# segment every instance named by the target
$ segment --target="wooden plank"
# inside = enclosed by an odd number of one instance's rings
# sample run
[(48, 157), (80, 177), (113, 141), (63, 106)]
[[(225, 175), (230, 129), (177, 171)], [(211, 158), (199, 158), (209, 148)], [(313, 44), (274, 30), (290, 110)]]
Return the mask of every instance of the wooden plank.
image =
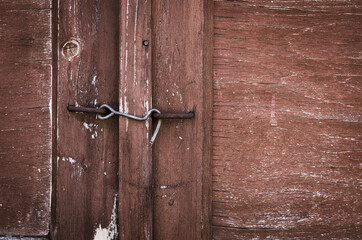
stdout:
[[(267, 0), (253, 0), (243, 1), (237, 0), (229, 4), (229, 6), (232, 5), (236, 7), (241, 6), (245, 7), (258, 9), (259, 8), (270, 9), (289, 10), (293, 10), (309, 12), (314, 12), (318, 11), (321, 12), (334, 11), (338, 11), (338, 13), (351, 12), (358, 12), (358, 8), (361, 7), (362, 3), (358, 0), (346, 1), (335, 0), (327, 1), (306, 1), (308, 0), (300, 1), (291, 1), (275, 0), (271, 1)], [(224, 3), (221, 3), (229, 0), (214, 0), (217, 5), (220, 6)]]
[(39, 39), (51, 39), (51, 26), (50, 22), (51, 16), (51, 11), (48, 9), (44, 9), (42, 10), (35, 10), (11, 11), (0, 11), (0, 40), (12, 40)]
[(48, 107), (40, 108), (17, 108), (13, 109), (9, 105), (6, 110), (0, 111), (1, 115), (5, 117), (0, 120), (0, 135), (1, 151), (0, 158), (1, 164), (0, 177), (0, 215), (2, 216), (0, 220), (0, 234), (43, 235), (47, 235), (50, 216), (50, 176), (51, 164), (50, 160), (51, 156), (50, 112)]
[(253, 237), (264, 238), (340, 238), (345, 237), (359, 239), (362, 235), (359, 215), (361, 190), (359, 186), (362, 137), (360, 133), (362, 116), (360, 85), (362, 75), (360, 50), (362, 46), (360, 39), (362, 5), (346, 2), (273, 1), (223, 2), (217, 1), (215, 7), (214, 107), (213, 184), (213, 231), (215, 239), (237, 239)]
[(45, 237), (22, 237), (12, 236), (6, 235), (8, 236), (0, 236), (0, 240), (46, 240), (49, 238)]
[[(16, 13), (0, 11), (0, 63), (1, 84), (0, 89), (0, 100), (2, 104), (0, 108), (0, 159), (1, 166), (0, 171), (0, 226), (0, 234), (19, 235), (47, 235), (49, 231), (50, 214), (51, 176), (51, 144), (52, 138), (51, 134), (52, 118), (51, 94), (52, 88), (52, 69), (50, 64), (51, 56), (51, 42), (49, 36), (51, 25), (50, 21), (51, 15), (50, 10), (43, 11), (39, 14), (25, 10), (22, 12)], [(0, 3), (1, 10), (16, 8), (17, 2), (11, 3), (7, 1)], [(43, 63), (32, 60), (43, 60)], [(24, 26), (28, 27), (24, 31)]]
[(25, 10), (34, 9), (32, 10), (39, 9), (50, 9), (52, 4), (52, 1), (46, 0), (19, 0), (15, 1), (11, 0), (2, 0), (0, 3), (0, 11), (5, 10)]
[[(123, 118), (119, 118), (119, 147), (120, 157), (119, 172), (120, 176), (119, 183), (119, 219), (120, 239), (152, 239), (152, 157), (152, 147), (150, 143), (152, 125), (150, 120), (144, 122), (140, 122)], [(139, 116), (143, 116), (146, 112), (152, 108), (152, 89), (151, 70), (152, 64), (151, 57), (152, 42), (150, 41), (151, 35), (151, 1), (122, 1), (120, 5), (120, 84), (119, 88), (120, 104), (120, 111)], [(143, 43), (146, 39), (150, 43), (147, 47)]]
[[(118, 120), (114, 118), (103, 121), (96, 118), (95, 114), (71, 113), (67, 111), (67, 105), (98, 106), (104, 102), (112, 106), (118, 105), (118, 1), (93, 1), (85, 3), (81, 1), (68, 0), (59, 2), (58, 15), (59, 27), (58, 50), (59, 71), (57, 107), (58, 113), (58, 133), (56, 181), (56, 208), (54, 216), (55, 220), (51, 235), (53, 239), (117, 239), (117, 193), (118, 149)], [(71, 40), (77, 41), (80, 47), (79, 54), (69, 58), (72, 53), (63, 50), (64, 44)]]
[(313, 238), (316, 239), (346, 239), (346, 236), (349, 236), (351, 232), (357, 230), (352, 227), (348, 229), (342, 228), (322, 229), (317, 233), (309, 229), (307, 230), (300, 229), (292, 230), (285, 230), (263, 229), (247, 229), (233, 228), (221, 227), (213, 226), (213, 239), (218, 240), (224, 240), (247, 239), (251, 239), (255, 238), (264, 239), (301, 239), (305, 240)]
[(212, 14), (213, 2), (207, 1), (153, 1), (152, 13), (153, 17), (153, 90), (153, 104), (163, 112), (195, 112), (195, 119), (189, 120), (164, 120), (158, 137), (154, 146), (153, 156), (154, 168), (154, 239), (211, 239), (210, 218), (210, 180), (211, 132), (211, 111), (212, 43)]
[(52, 44), (50, 39), (41, 39), (37, 40), (13, 40), (15, 41), (9, 40), (10, 41), (5, 40), (0, 42), (0, 63), (9, 62), (35, 62), (37, 61), (50, 62), (52, 58), (51, 49)]
[(11, 62), (50, 61), (52, 57), (51, 46), (51, 9), (35, 10), (26, 10), (25, 10), (13, 12), (14, 11), (0, 11), (0, 63)]
[[(43, 107), (48, 107), (51, 96), (51, 82), (50, 82), (52, 66), (48, 63), (35, 62), (33, 63), (6, 63), (0, 64), (0, 73), (4, 82), (6, 81), (6, 83), (0, 85), (0, 95), (5, 96), (0, 107), (0, 111), (7, 114), (7, 111), (19, 111), (18, 114), (22, 114), (20, 109), (27, 109)], [(12, 110), (8, 110), (10, 106)], [(16, 124), (15, 122), (10, 124)]]

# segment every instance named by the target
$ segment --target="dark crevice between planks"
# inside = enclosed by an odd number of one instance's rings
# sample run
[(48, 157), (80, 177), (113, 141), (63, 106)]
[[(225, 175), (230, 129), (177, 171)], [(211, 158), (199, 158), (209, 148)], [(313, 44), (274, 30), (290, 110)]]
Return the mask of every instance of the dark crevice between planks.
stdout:
[(58, 124), (57, 119), (58, 111), (57, 107), (58, 93), (58, 73), (59, 75), (58, 68), (58, 51), (59, 47), (58, 30), (59, 32), (58, 25), (58, 9), (58, 0), (52, 0), (52, 26), (51, 30), (52, 36), (52, 72), (52, 125), (52, 182), (51, 205), (51, 219), (49, 225), (49, 233), (48, 235), (49, 239), (55, 239), (56, 216), (57, 192), (57, 154), (57, 128)]

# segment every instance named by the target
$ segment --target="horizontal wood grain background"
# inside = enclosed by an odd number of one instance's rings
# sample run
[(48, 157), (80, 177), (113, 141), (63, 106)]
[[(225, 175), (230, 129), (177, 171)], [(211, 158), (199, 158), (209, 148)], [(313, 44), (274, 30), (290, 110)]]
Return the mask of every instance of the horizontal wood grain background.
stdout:
[(50, 215), (51, 173), (51, 156), (52, 140), (51, 136), (52, 106), (51, 96), (52, 92), (52, 62), (51, 1), (47, 0), (31, 1), (11, 1), (5, 0), (0, 2), (0, 74), (1, 78), (0, 91), (0, 214), (0, 234), (31, 235), (47, 235), (49, 231)]
[(361, 226), (361, 128), (362, 28), (362, 4), (356, 1), (215, 1), (214, 90), (213, 137), (213, 231), (214, 239), (230, 239), (254, 237), (267, 238), (346, 238), (357, 239), (362, 237)]

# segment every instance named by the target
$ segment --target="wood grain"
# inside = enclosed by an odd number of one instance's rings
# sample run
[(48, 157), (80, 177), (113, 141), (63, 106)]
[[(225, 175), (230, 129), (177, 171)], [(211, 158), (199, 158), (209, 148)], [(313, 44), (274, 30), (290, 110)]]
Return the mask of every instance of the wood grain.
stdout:
[(49, 8), (51, 1), (44, 1), (35, 6), (40, 10), (38, 12), (31, 9), (34, 5), (24, 3), (21, 12), (15, 12), (11, 9), (19, 9), (20, 2), (8, 1), (1, 1), (0, 6), (0, 74), (1, 78), (0, 93), (1, 104), (0, 109), (0, 198), (0, 235), (29, 235), (34, 236), (47, 235), (49, 231), (50, 215), (51, 173), (51, 133), (52, 119), (51, 94), (52, 90), (51, 41), (50, 31), (51, 27), (51, 13), (50, 9), (39, 9), (45, 7)]
[[(87, 2), (67, 0), (59, 2), (58, 16), (59, 26), (58, 51), (59, 71), (57, 107), (58, 113), (58, 127), (56, 200), (55, 226), (52, 227), (52, 239), (116, 239), (118, 231), (117, 224), (117, 203), (118, 139), (118, 120), (114, 118), (106, 120), (98, 120), (94, 114), (70, 113), (67, 109), (67, 105), (96, 106), (105, 103), (115, 107), (118, 103), (118, 1), (95, 1)], [(64, 44), (71, 40), (78, 41), (80, 48), (79, 54), (68, 60), (62, 53)]]
[(321, 239), (342, 238), (358, 239), (362, 237), (361, 226), (361, 189), (359, 185), (361, 174), (361, 129), (362, 111), (360, 91), (361, 85), (361, 42), (362, 5), (356, 1), (311, 2), (307, 1), (257, 1), (233, 2), (215, 1), (215, 25), (213, 147), (213, 231), (214, 239), (272, 238)]
[(25, 237), (21, 236), (17, 237), (13, 236), (0, 236), (0, 240), (46, 240), (49, 238), (45, 237)]
[[(152, 125), (150, 120), (140, 122), (120, 117), (119, 120), (119, 150), (120, 154), (119, 175), (119, 194), (120, 198), (119, 205), (119, 219), (120, 239), (152, 239), (152, 217), (152, 146), (150, 142), (152, 131)], [(151, 1), (122, 1), (120, 5), (120, 78), (119, 92), (120, 111), (139, 116), (144, 116), (146, 112), (152, 108), (152, 98), (151, 59), (152, 57), (151, 52), (152, 42), (150, 41), (151, 33)], [(142, 45), (144, 40), (148, 40), (150, 44), (147, 46)]]
[(195, 118), (188, 120), (163, 120), (161, 129), (154, 146), (153, 156), (154, 186), (154, 239), (211, 239), (210, 218), (210, 189), (211, 125), (212, 53), (212, 1), (153, 1), (152, 9), (153, 23), (153, 106), (165, 112), (195, 112)]
[(0, 3), (0, 11), (5, 10), (17, 11), (18, 10), (35, 10), (50, 9), (52, 6), (52, 1), (46, 0), (19, 0), (15, 1), (11, 0), (2, 0)]
[(19, 40), (43, 39), (45, 40), (51, 38), (51, 28), (50, 19), (51, 13), (49, 9), (39, 9), (41, 10), (15, 11), (0, 11), (0, 39), (5, 40), (12, 40), (10, 41)]

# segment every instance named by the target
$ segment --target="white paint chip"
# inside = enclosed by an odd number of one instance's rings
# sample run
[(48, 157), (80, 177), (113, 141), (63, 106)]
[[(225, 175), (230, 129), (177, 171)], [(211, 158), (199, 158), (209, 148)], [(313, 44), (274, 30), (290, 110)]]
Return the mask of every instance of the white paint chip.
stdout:
[(76, 160), (70, 157), (69, 156), (68, 161), (72, 164), (73, 164), (77, 161)]
[(116, 211), (117, 207), (116, 200), (116, 195), (114, 198), (114, 202), (112, 211), (111, 220), (107, 228), (102, 228), (101, 224), (99, 224), (98, 228), (97, 228), (94, 236), (94, 240), (111, 240), (116, 239), (118, 234), (117, 227), (117, 216)]
[(91, 134), (91, 139), (95, 139), (98, 135), (97, 131), (96, 131), (98, 127), (98, 125), (93, 123), (89, 123), (89, 124), (85, 122), (83, 122), (83, 127), (84, 125), (85, 129), (89, 130), (89, 131)]
[(89, 130), (90, 128), (88, 124), (84, 122), (83, 121), (83, 126), (87, 129)]
[(63, 156), (62, 161), (67, 161), (72, 164), (75, 164), (76, 162), (76, 160), (71, 157), (64, 157)]
[(94, 75), (92, 81), (91, 85), (92, 84), (94, 86), (95, 86), (97, 81), (97, 77), (98, 76)]

